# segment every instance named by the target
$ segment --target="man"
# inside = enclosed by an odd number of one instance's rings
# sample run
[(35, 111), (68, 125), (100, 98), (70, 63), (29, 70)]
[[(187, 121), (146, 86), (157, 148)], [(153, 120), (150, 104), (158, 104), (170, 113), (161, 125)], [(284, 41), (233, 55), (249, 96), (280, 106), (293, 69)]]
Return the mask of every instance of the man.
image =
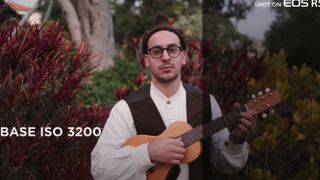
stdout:
[[(231, 132), (226, 128), (213, 135), (208, 139), (203, 141), (202, 154), (197, 161), (188, 164), (180, 164), (180, 160), (184, 157), (185, 148), (181, 138), (163, 138), (135, 147), (127, 146), (123, 147), (123, 145), (129, 138), (138, 134), (159, 135), (164, 129), (177, 120), (183, 120), (193, 125), (199, 124), (204, 119), (215, 119), (221, 116), (221, 111), (214, 97), (210, 96), (191, 87), (184, 85), (181, 81), (181, 68), (186, 62), (185, 43), (181, 32), (164, 23), (153, 28), (144, 35), (142, 44), (143, 48), (145, 65), (151, 72), (151, 84), (137, 91), (124, 100), (119, 101), (113, 108), (107, 121), (103, 131), (92, 153), (92, 174), (95, 179), (123, 179), (142, 180), (147, 178), (145, 172), (157, 163), (171, 164), (176, 166), (174, 175), (168, 175), (180, 180), (195, 179), (210, 179), (210, 172), (208, 167), (209, 161), (218, 169), (225, 172), (233, 172), (240, 171), (246, 163), (248, 156), (249, 146), (245, 140), (249, 133), (255, 129), (255, 112), (249, 110), (239, 114), (238, 124)], [(201, 117), (194, 120), (190, 117), (198, 117), (199, 113), (191, 113), (201, 104), (193, 105), (197, 101), (198, 97), (203, 97), (203, 102), (210, 102), (202, 106), (207, 111)]]

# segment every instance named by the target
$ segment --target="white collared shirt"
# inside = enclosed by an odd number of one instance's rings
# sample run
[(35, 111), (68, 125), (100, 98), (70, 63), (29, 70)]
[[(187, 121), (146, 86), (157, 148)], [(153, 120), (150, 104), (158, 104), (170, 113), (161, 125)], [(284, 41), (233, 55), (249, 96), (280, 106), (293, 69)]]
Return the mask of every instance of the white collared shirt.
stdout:
[[(137, 134), (130, 109), (126, 101), (121, 100), (113, 107), (111, 111), (102, 133), (91, 155), (91, 172), (94, 178), (100, 180), (104, 179), (113, 180), (141, 180), (146, 179), (145, 171), (155, 165), (151, 162), (147, 148), (147, 144), (143, 144), (137, 147), (133, 147), (129, 146), (123, 147), (122, 146), (129, 138)], [(224, 129), (211, 136), (212, 141), (211, 154), (211, 161), (217, 169), (227, 172), (233, 172), (241, 170), (244, 166), (247, 160), (249, 152), (249, 146), (246, 142), (242, 144), (234, 144), (229, 141), (229, 129)], [(167, 127), (175, 121), (187, 121), (186, 92), (181, 82), (179, 88), (175, 94), (169, 98), (168, 98), (158, 89), (151, 82), (150, 95), (156, 106), (166, 126)], [(215, 119), (221, 116), (221, 111), (216, 101), (213, 96), (210, 96), (211, 104), (212, 119)], [(187, 164), (180, 164), (181, 171), (178, 180), (188, 180), (189, 170)]]

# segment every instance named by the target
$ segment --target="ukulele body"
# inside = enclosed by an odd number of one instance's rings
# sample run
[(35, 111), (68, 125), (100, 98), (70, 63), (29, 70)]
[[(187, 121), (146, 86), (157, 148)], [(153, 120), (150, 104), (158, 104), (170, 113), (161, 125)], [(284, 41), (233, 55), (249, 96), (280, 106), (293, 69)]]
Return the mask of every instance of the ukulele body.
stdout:
[[(177, 121), (173, 123), (163, 132), (163, 133), (158, 136), (140, 135), (138, 135), (128, 139), (126, 143), (122, 146), (131, 146), (135, 147), (161, 138), (168, 137), (174, 138), (179, 136), (183, 134), (188, 131), (192, 130), (192, 127), (187, 123), (183, 121)], [(146, 172), (147, 178), (147, 180), (164, 180), (169, 172), (173, 165), (167, 164), (159, 164), (161, 163), (157, 164), (152, 168)], [(186, 152), (184, 153), (184, 157), (181, 161), (181, 163), (189, 163), (193, 161), (200, 155), (201, 151), (201, 145), (200, 141), (197, 141), (197, 142), (187, 147), (186, 148)]]

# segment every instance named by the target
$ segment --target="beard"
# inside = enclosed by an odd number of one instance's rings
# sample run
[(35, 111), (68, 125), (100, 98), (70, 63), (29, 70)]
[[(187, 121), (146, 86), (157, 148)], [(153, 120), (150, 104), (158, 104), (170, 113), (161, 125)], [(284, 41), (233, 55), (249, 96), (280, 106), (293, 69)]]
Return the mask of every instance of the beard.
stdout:
[(166, 83), (170, 83), (172, 82), (178, 78), (178, 74), (176, 73), (175, 73), (171, 76), (165, 76), (155, 75), (155, 74), (153, 75), (155, 79), (161, 83), (168, 84)]
[[(174, 64), (168, 63), (167, 63), (163, 64), (163, 65), (159, 67), (159, 74), (157, 73), (152, 73), (155, 79), (161, 83), (166, 83), (164, 84), (170, 83), (177, 79), (178, 77), (178, 73), (176, 68)], [(168, 67), (168, 66), (173, 68), (174, 69), (169, 72), (165, 73), (166, 72), (161, 72), (162, 70), (162, 68)]]

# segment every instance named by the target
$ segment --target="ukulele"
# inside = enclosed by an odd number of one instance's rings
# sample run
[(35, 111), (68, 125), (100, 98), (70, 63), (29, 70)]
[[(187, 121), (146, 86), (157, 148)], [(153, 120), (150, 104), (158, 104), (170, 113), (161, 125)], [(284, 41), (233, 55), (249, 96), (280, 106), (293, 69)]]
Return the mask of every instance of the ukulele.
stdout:
[[(123, 146), (132, 146), (134, 147), (165, 137), (177, 138), (180, 137), (185, 146), (186, 150), (184, 157), (181, 161), (181, 163), (189, 163), (193, 161), (200, 155), (201, 151), (201, 145), (200, 140), (213, 134), (225, 128), (232, 129), (237, 125), (238, 116), (237, 116), (240, 112), (244, 112), (250, 109), (254, 110), (258, 113), (261, 113), (279, 103), (281, 100), (279, 92), (276, 90), (271, 91), (267, 88), (265, 93), (259, 92), (256, 98), (253, 94), (253, 99), (245, 105), (241, 105), (240, 108), (231, 111), (224, 116), (222, 116), (205, 124), (202, 124), (194, 128), (187, 123), (183, 121), (177, 121), (171, 124), (163, 133), (158, 136), (139, 135), (129, 138)], [(163, 164), (159, 163), (152, 167), (146, 172), (147, 180), (161, 180), (165, 179), (173, 165), (167, 164)]]

